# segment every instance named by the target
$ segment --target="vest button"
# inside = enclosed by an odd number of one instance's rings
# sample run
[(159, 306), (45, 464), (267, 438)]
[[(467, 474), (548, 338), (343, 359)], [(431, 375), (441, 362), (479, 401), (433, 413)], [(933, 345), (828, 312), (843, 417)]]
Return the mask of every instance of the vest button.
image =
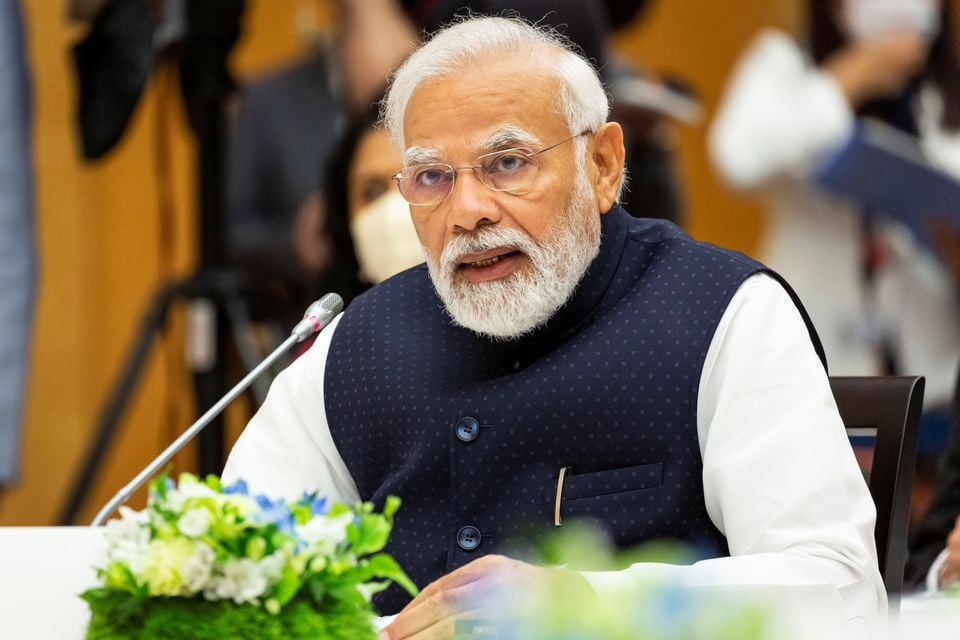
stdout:
[(464, 526), (457, 532), (457, 543), (460, 548), (466, 551), (471, 551), (477, 548), (481, 542), (481, 533), (479, 529), (473, 526)]
[(480, 430), (480, 426), (477, 420), (471, 417), (463, 417), (456, 423), (456, 434), (459, 440), (466, 442), (470, 442), (474, 440), (478, 437)]

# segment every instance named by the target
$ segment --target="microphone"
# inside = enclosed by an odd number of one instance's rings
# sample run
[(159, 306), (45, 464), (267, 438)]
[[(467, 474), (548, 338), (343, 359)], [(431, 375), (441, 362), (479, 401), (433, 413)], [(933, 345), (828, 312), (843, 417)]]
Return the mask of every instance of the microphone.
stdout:
[(342, 298), (334, 293), (328, 293), (308, 307), (302, 319), (293, 329), (290, 336), (195, 422), (180, 436), (124, 487), (100, 510), (90, 524), (91, 528), (99, 526), (141, 486), (213, 420), (265, 370), (293, 345), (301, 342), (311, 335), (322, 330), (342, 311), (344, 304)]

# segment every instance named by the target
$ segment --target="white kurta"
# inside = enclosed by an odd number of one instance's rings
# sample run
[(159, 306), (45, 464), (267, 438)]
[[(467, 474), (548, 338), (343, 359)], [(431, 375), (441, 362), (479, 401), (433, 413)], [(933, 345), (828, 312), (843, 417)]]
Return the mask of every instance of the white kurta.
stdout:
[[(854, 128), (854, 114), (833, 76), (813, 65), (789, 35), (767, 30), (758, 37), (741, 60), (710, 132), (709, 148), (715, 166), (732, 186), (745, 189), (766, 188), (770, 214), (758, 258), (784, 276), (798, 292), (821, 335), (832, 375), (876, 375), (883, 372), (876, 337), (879, 330), (888, 335), (903, 374), (926, 375), (926, 406), (945, 405), (951, 398), (960, 355), (960, 305), (953, 285), (932, 255), (920, 250), (905, 227), (886, 222), (879, 231), (891, 253), (877, 275), (875, 297), (864, 290), (861, 274), (861, 213), (853, 202), (824, 193), (810, 183), (810, 173), (815, 164), (844, 141)], [(942, 106), (938, 93), (925, 89), (916, 107), (921, 143), (929, 160), (960, 177), (960, 135), (944, 133), (938, 126)]]
[[(722, 317), (707, 354), (699, 388), (697, 422), (707, 511), (714, 525), (726, 536), (732, 557), (702, 561), (687, 567), (639, 563), (620, 572), (584, 573), (598, 593), (667, 573), (692, 585), (767, 585), (797, 589), (797, 593), (818, 593), (817, 604), (832, 603), (833, 610), (818, 612), (834, 620), (877, 619), (886, 612), (886, 596), (878, 570), (873, 532), (876, 512), (846, 436), (826, 377), (796, 307), (782, 287), (766, 275), (754, 275), (741, 286)], [(276, 379), (263, 406), (250, 423), (230, 455), (223, 477), (227, 482), (243, 477), (254, 491), (275, 496), (298, 496), (305, 490), (316, 490), (335, 501), (357, 502), (358, 490), (335, 446), (326, 420), (323, 393), (326, 360), (336, 323), (319, 336), (315, 345)]]

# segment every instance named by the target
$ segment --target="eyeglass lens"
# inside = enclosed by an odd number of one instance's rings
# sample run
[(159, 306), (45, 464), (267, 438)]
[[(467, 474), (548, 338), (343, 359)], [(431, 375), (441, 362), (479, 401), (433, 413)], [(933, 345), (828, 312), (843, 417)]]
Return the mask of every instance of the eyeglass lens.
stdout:
[(433, 204), (446, 198), (452, 190), (457, 170), (472, 169), (479, 180), (488, 188), (498, 191), (518, 191), (531, 187), (538, 173), (538, 163), (535, 156), (531, 151), (522, 149), (512, 149), (483, 155), (478, 157), (475, 165), (455, 168), (447, 164), (440, 163), (407, 167), (400, 172), (398, 183), (402, 196), (413, 204)]

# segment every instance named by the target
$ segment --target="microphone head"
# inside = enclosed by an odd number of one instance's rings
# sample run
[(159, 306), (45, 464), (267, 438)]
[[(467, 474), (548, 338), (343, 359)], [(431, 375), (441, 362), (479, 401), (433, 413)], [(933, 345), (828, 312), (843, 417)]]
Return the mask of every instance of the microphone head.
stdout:
[(319, 304), (322, 309), (331, 313), (336, 314), (340, 313), (343, 310), (344, 304), (342, 297), (335, 293), (331, 292), (323, 296), (320, 300), (315, 302), (310, 308)]
[(342, 311), (344, 306), (343, 299), (337, 293), (329, 293), (310, 305), (305, 312), (302, 320), (293, 328), (291, 335), (296, 336), (299, 343), (314, 333), (319, 331), (324, 327), (338, 314)]

